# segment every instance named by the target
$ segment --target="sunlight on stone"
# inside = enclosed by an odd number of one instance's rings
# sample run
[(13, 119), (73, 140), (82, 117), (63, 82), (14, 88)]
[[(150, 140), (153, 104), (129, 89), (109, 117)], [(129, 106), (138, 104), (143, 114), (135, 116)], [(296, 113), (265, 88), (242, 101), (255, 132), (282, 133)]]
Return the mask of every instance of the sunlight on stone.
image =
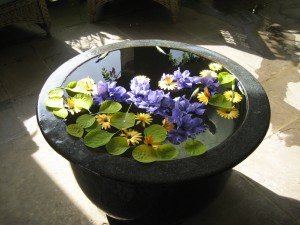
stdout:
[(295, 108), (300, 111), (300, 103), (299, 98), (295, 97), (298, 95), (300, 88), (300, 82), (294, 83), (295, 82), (290, 82), (287, 84), (287, 88), (286, 97), (285, 96), (284, 101)]
[(220, 30), (220, 32), (224, 39), (226, 43), (231, 44), (236, 46), (237, 44), (234, 38), (230, 33), (229, 31)]
[[(24, 122), (24, 124), (30, 133), (32, 137), (32, 141), (38, 146), (38, 150), (33, 154), (31, 156), (34, 160), (40, 167), (57, 186), (70, 200), (86, 217), (91, 223), (91, 224), (100, 225), (107, 222), (106, 216), (104, 212), (103, 212), (90, 202), (88, 198), (84, 194), (78, 185), (72, 171), (68, 161), (57, 153), (47, 144), (37, 126), (36, 122), (36, 117), (34, 116)], [(34, 121), (35, 126), (31, 125)], [(37, 132), (32, 132), (35, 130)]]
[(97, 32), (99, 33), (90, 34), (86, 36), (79, 37), (78, 39), (66, 40), (65, 42), (66, 44), (71, 46), (74, 50), (80, 53), (84, 52), (91, 49), (99, 47), (105, 45), (121, 41), (124, 41), (119, 36), (107, 33), (108, 32)]

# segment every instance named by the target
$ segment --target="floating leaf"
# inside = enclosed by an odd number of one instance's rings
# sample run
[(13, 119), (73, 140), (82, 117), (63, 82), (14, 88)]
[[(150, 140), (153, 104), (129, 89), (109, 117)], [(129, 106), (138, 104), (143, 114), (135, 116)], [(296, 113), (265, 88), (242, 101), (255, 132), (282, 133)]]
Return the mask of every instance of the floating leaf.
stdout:
[(158, 46), (156, 46), (157, 50), (161, 53), (165, 55), (167, 55), (163, 49)]
[(83, 136), (84, 132), (83, 128), (81, 127), (77, 124), (72, 124), (68, 125), (66, 129), (67, 129), (67, 133), (75, 137), (81, 138)]
[(171, 144), (162, 144), (164, 145), (159, 145), (159, 146), (156, 150), (158, 156), (163, 160), (171, 160), (175, 158), (176, 158), (179, 153), (179, 151)]
[(89, 132), (88, 132), (84, 138), (84, 144), (89, 147), (94, 148), (95, 148), (106, 145), (111, 139), (114, 134), (115, 133), (110, 133), (106, 131), (97, 129), (94, 129)]
[(208, 103), (211, 105), (224, 108), (232, 108), (232, 105), (231, 101), (226, 100), (225, 96), (221, 94), (216, 94), (214, 95), (210, 98)]
[(50, 98), (46, 100), (46, 106), (52, 108), (56, 109), (63, 108), (63, 98), (59, 97), (52, 97), (54, 98)]
[(218, 79), (221, 85), (222, 85), (230, 83), (236, 79), (235, 76), (227, 72), (220, 72), (218, 75)]
[(90, 106), (91, 107), (93, 103), (93, 98), (89, 95), (81, 93), (77, 94), (73, 97), (74, 104), (78, 106), (79, 107), (89, 110)]
[(83, 128), (87, 128), (93, 125), (95, 121), (95, 117), (87, 114), (86, 114), (79, 116), (76, 120), (76, 124), (77, 124)]
[(68, 110), (64, 108), (60, 108), (62, 109), (57, 109), (53, 110), (53, 114), (58, 117), (60, 118), (64, 118), (63, 119), (67, 117), (68, 115)]
[(97, 60), (96, 61), (97, 64), (100, 60), (104, 59), (107, 55), (108, 55), (109, 51), (106, 52), (99, 56)]
[(113, 114), (110, 121), (111, 121), (111, 125), (116, 128), (121, 130), (122, 129), (126, 129), (131, 127), (135, 125), (135, 115), (132, 113), (117, 112)]
[(119, 137), (114, 137), (107, 143), (105, 147), (106, 147), (107, 152), (113, 155), (120, 155), (124, 153), (129, 147), (128, 143), (126, 139), (127, 138)]
[(48, 93), (48, 97), (50, 98), (57, 97), (62, 97), (64, 93), (62, 89), (60, 88), (54, 88), (56, 89), (52, 90)]
[(84, 129), (88, 132), (91, 131), (93, 129), (102, 129), (101, 123), (100, 125), (95, 119), (95, 122), (89, 127)]
[(185, 146), (185, 150), (187, 153), (188, 154), (192, 156), (197, 156), (203, 154), (207, 151), (207, 149), (205, 145), (199, 141), (194, 139), (191, 139), (187, 141)]
[(134, 159), (140, 162), (144, 163), (148, 163), (156, 161), (158, 158), (156, 152), (153, 147), (146, 145), (139, 145), (132, 151), (132, 155)]
[(145, 128), (144, 132), (145, 136), (151, 136), (153, 137), (153, 141), (154, 143), (158, 143), (164, 141), (166, 138), (166, 134), (167, 134), (166, 130), (162, 126), (157, 124), (154, 124), (150, 126), (146, 128)]
[(114, 101), (109, 100), (105, 100), (100, 106), (100, 108), (99, 112), (102, 113), (114, 113), (119, 112), (122, 107), (123, 106), (119, 103)]

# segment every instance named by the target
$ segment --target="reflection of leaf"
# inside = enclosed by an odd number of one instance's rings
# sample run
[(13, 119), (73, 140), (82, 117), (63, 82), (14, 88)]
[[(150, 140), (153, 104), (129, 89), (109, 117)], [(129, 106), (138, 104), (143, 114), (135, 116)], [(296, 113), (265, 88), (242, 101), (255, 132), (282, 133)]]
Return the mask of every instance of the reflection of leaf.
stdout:
[(100, 113), (115, 113), (119, 111), (122, 107), (122, 105), (120, 103), (109, 100), (105, 100), (100, 106), (99, 114)]
[(95, 117), (87, 114), (83, 114), (85, 115), (82, 115), (76, 119), (76, 124), (77, 124), (83, 128), (87, 128), (93, 125), (95, 121)]
[(126, 139), (127, 138), (121, 137), (114, 137), (107, 143), (105, 147), (106, 147), (107, 152), (113, 155), (120, 155), (124, 153), (129, 147), (128, 143)]
[(179, 151), (171, 144), (162, 144), (164, 145), (159, 145), (159, 146), (156, 151), (158, 156), (163, 160), (171, 160), (175, 158), (176, 158), (179, 153)]
[(67, 133), (75, 137), (81, 138), (83, 135), (84, 131), (82, 127), (81, 127), (77, 124), (72, 124), (68, 125), (66, 129), (67, 129)]
[(166, 138), (166, 132), (165, 128), (164, 128), (161, 126), (157, 124), (154, 124), (150, 126), (146, 128), (145, 128), (144, 132), (145, 136), (151, 136), (153, 137), (153, 141), (154, 143), (158, 143), (164, 141)]
[(64, 108), (60, 108), (62, 109), (57, 109), (53, 110), (53, 114), (58, 117), (61, 118), (65, 119), (68, 115), (68, 110)]
[(73, 98), (74, 104), (79, 107), (82, 108), (89, 110), (90, 106), (91, 107), (93, 103), (93, 98), (89, 95), (84, 94), (80, 93), (78, 94), (76, 94)]
[(153, 147), (146, 145), (139, 145), (132, 151), (132, 155), (134, 159), (140, 162), (144, 163), (148, 163), (156, 161), (158, 158), (156, 152)]
[(110, 121), (111, 121), (111, 125), (116, 128), (121, 130), (122, 129), (126, 129), (131, 127), (135, 125), (135, 115), (132, 113), (117, 112), (113, 114)]
[(88, 132), (84, 138), (84, 144), (89, 147), (94, 148), (96, 148), (104, 145), (108, 143), (111, 139), (114, 134), (115, 133), (109, 133), (109, 132), (97, 129), (94, 129), (89, 132)]
[(216, 94), (212, 96), (209, 100), (209, 104), (215, 106), (223, 108), (232, 108), (232, 104), (231, 101), (227, 101), (224, 95), (220, 94)]
[(205, 145), (199, 141), (192, 139), (191, 139), (187, 141), (185, 146), (185, 150), (187, 153), (188, 154), (192, 156), (197, 156), (205, 153), (207, 150)]
[(63, 108), (63, 98), (59, 97), (52, 97), (54, 98), (50, 98), (46, 100), (46, 106), (52, 108), (56, 109)]

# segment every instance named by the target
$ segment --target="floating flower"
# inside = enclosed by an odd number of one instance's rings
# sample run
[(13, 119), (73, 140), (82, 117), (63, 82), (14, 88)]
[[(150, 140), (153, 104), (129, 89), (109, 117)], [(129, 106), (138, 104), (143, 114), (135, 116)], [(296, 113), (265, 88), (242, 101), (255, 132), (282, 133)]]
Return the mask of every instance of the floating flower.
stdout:
[(126, 90), (124, 87), (120, 86), (116, 86), (116, 82), (115, 81), (111, 83), (110, 82), (106, 82), (100, 81), (98, 84), (97, 94), (93, 96), (94, 102), (98, 104), (99, 105), (101, 105), (103, 101), (107, 100), (111, 100), (119, 102), (123, 102), (129, 97), (126, 92)]
[(217, 113), (222, 117), (226, 119), (234, 119), (238, 117), (239, 117), (239, 113), (238, 109), (237, 109), (234, 107), (230, 109), (220, 108), (217, 109)]
[(216, 94), (220, 85), (219, 81), (218, 80), (218, 79), (213, 78), (213, 77), (209, 75), (205, 77), (203, 77), (201, 78), (201, 82), (204, 88), (207, 87), (211, 95), (212, 95)]
[(131, 80), (130, 85), (131, 92), (135, 95), (147, 95), (150, 89), (150, 79), (147, 77), (143, 75), (139, 75), (137, 76), (136, 76)]
[(110, 122), (111, 116), (110, 114), (100, 114), (102, 115), (98, 115), (97, 114), (96, 119), (99, 124), (101, 124), (102, 128), (105, 129), (105, 130), (110, 128), (111, 126)]
[(203, 102), (206, 106), (207, 105), (211, 96), (209, 91), (207, 87), (205, 87), (203, 92), (199, 93), (197, 96), (197, 97), (199, 101), (199, 102)]
[(167, 74), (166, 76), (164, 73), (160, 80), (158, 85), (161, 89), (166, 90), (175, 90), (177, 87), (177, 82), (174, 81), (174, 76), (172, 75)]
[(145, 127), (147, 123), (148, 126), (152, 121), (153, 119), (150, 114), (146, 113), (138, 113), (135, 117), (135, 118), (137, 121), (136, 125), (140, 124), (141, 123), (143, 127)]
[(155, 149), (157, 149), (161, 143), (156, 143), (155, 144), (154, 139), (150, 134), (149, 136), (145, 136), (144, 138), (144, 142), (146, 145), (150, 145), (151, 146)]
[[(225, 96), (226, 100), (231, 101), (234, 103), (237, 103), (241, 101), (242, 100), (242, 96), (237, 92), (235, 92), (228, 90), (229, 91), (225, 91), (223, 95)], [(234, 94), (234, 98), (233, 96)]]
[(124, 129), (120, 135), (121, 136), (126, 138), (129, 145), (131, 143), (132, 145), (136, 145), (137, 144), (141, 141), (142, 141), (142, 134), (132, 129)]
[(168, 133), (171, 129), (172, 131), (175, 127), (175, 125), (169, 122), (169, 120), (167, 116), (162, 122), (163, 126), (166, 130)]
[(66, 101), (67, 99), (67, 104), (65, 105), (68, 109), (69, 112), (73, 115), (75, 114), (73, 113), (78, 113), (80, 112), (82, 108), (76, 105), (73, 99), (74, 98), (67, 98)]
[(177, 82), (177, 89), (180, 90), (184, 88), (191, 88), (193, 84), (197, 84), (199, 83), (201, 78), (198, 76), (196, 76), (190, 77), (190, 72), (187, 70), (181, 73), (179, 68), (177, 71), (174, 71), (174, 77)]
[(223, 68), (222, 65), (221, 65), (217, 63), (210, 63), (208, 66), (211, 70), (216, 71), (218, 71), (222, 69)]
[(199, 74), (200, 76), (205, 77), (209, 75), (212, 77), (217, 78), (218, 76), (218, 75), (215, 71), (209, 70), (202, 70)]

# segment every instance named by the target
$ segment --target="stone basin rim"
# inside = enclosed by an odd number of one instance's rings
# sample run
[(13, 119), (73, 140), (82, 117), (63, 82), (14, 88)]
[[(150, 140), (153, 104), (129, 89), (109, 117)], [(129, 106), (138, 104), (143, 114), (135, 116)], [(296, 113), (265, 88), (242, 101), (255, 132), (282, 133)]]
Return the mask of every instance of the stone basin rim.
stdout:
[[(53, 72), (44, 85), (40, 93), (37, 108), (37, 119), (42, 133), (46, 140), (55, 151), (71, 162), (80, 166), (96, 174), (109, 178), (121, 181), (135, 183), (148, 183), (158, 184), (189, 181), (206, 177), (220, 173), (233, 167), (238, 164), (251, 154), (262, 141), (268, 129), (270, 120), (270, 107), (267, 95), (257, 80), (244, 68), (232, 60), (224, 56), (205, 48), (180, 42), (161, 40), (136, 40), (132, 41), (125, 41), (107, 45), (87, 51), (74, 57), (63, 64)], [(104, 52), (133, 47), (150, 47), (160, 46), (190, 52), (221, 64), (230, 72), (236, 76), (242, 84), (245, 90), (246, 102), (246, 110), (243, 122), (235, 132), (228, 138), (216, 147), (211, 148), (208, 152), (201, 156), (174, 160), (170, 161), (159, 161), (148, 164), (142, 164), (132, 159), (119, 156), (114, 156), (104, 152), (97, 152), (93, 150), (89, 150), (80, 139), (75, 140), (65, 132), (60, 132), (65, 128), (65, 123), (61, 120), (54, 117), (53, 114), (45, 109), (44, 101), (48, 92), (52, 89), (61, 85), (69, 74), (80, 65), (93, 58), (104, 53)]]

